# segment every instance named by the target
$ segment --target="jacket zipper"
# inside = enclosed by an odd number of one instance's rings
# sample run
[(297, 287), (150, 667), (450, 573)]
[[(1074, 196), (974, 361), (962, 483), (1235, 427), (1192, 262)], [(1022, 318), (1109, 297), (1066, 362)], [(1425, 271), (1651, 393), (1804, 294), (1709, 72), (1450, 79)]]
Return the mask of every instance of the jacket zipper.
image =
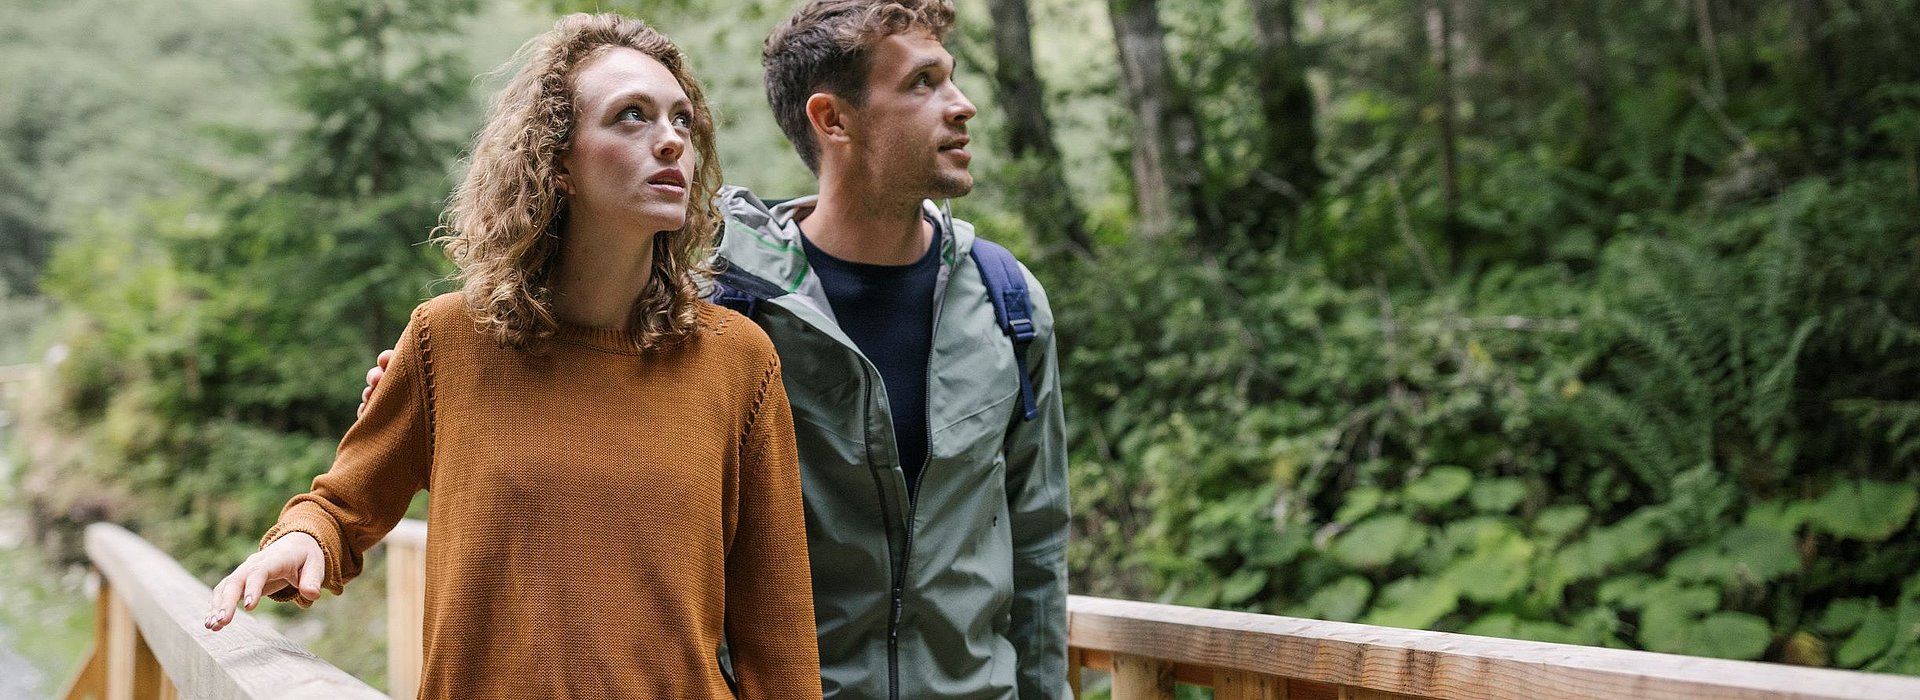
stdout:
[[(890, 588), (892, 592), (888, 626), (889, 697), (893, 700), (898, 700), (899, 672), (897, 627), (902, 613), (901, 605), (903, 585), (904, 567), (900, 567), (891, 572)], [(890, 560), (893, 558), (892, 537), (894, 520), (886, 488), (877, 470), (868, 469), (874, 480), (882, 511), (883, 532)], [(876, 378), (869, 373), (865, 394), (865, 404), (870, 410), (873, 404), (872, 386)], [(863, 421), (863, 442), (871, 447), (871, 421)], [(911, 541), (911, 525), (910, 520), (905, 535), (909, 549)], [(870, 464), (872, 459), (870, 448), (867, 452)]]
[[(931, 411), (931, 398), (923, 389), (923, 418), (926, 438), (923, 462), (908, 493), (908, 508), (905, 529), (904, 552), (898, 567), (893, 594), (892, 615), (889, 626), (890, 672), (890, 699), (899, 700), (898, 647), (898, 629), (904, 606), (904, 586), (911, 558), (915, 519), (917, 515), (917, 493), (931, 466), (933, 450)], [(933, 327), (930, 333), (925, 376), (930, 387), (934, 363), (934, 352), (937, 342), (941, 308), (934, 310)]]

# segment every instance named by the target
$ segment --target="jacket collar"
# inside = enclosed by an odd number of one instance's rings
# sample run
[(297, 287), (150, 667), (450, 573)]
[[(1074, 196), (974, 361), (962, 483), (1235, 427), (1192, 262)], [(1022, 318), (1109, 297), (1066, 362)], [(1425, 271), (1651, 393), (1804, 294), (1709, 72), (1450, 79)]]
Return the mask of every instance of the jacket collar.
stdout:
[[(726, 230), (718, 250), (729, 265), (773, 283), (788, 292), (815, 298), (822, 307), (826, 306), (824, 292), (808, 265), (797, 222), (811, 213), (818, 199), (817, 195), (796, 198), (771, 206), (743, 187), (727, 186), (719, 192), (720, 205), (727, 218)], [(948, 209), (928, 200), (922, 203), (923, 213), (940, 228), (941, 281), (945, 281), (956, 262), (970, 253), (975, 237), (973, 226), (952, 217)]]

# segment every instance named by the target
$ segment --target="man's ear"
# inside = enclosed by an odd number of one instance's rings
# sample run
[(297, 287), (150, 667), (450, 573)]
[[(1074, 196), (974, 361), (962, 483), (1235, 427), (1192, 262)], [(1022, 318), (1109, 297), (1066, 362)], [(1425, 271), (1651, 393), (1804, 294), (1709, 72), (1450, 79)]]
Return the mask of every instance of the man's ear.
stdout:
[(849, 119), (852, 115), (851, 106), (841, 97), (827, 93), (814, 93), (808, 99), (805, 105), (805, 111), (814, 131), (816, 141), (823, 145), (827, 143), (845, 143), (850, 139), (849, 132), (850, 126)]

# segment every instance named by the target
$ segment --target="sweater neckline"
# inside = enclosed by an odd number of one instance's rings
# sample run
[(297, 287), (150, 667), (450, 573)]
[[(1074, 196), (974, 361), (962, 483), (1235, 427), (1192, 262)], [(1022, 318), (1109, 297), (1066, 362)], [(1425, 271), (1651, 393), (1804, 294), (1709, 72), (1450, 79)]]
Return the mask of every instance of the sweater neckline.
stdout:
[(558, 341), (604, 351), (625, 354), (638, 354), (647, 348), (642, 341), (642, 332), (635, 330), (625, 330), (579, 325), (560, 322), (553, 338)]

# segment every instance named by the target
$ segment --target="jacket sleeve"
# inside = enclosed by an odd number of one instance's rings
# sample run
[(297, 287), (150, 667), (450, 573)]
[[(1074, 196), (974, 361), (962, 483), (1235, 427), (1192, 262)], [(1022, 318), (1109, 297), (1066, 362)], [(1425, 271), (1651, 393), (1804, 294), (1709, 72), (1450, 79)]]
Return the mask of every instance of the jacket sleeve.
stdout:
[(733, 496), (735, 524), (729, 539), (726, 568), (726, 632), (728, 649), (740, 699), (820, 697), (821, 689), (801, 484), (791, 411), (776, 358), (769, 362), (742, 441)]
[[(427, 485), (432, 452), (426, 317), (424, 305), (416, 310), (401, 336), (383, 379), (368, 401), (366, 413), (350, 427), (339, 446), (335, 460), (329, 471), (315, 478), (310, 491), (290, 499), (275, 526), (262, 538), (262, 548), (290, 531), (304, 532), (316, 538), (324, 553), (326, 570), (323, 586), (338, 595), (346, 584), (361, 572), (366, 551), (381, 540), (404, 515), (414, 494)], [(279, 600), (295, 599), (296, 590), (288, 587), (273, 597)]]
[(1039, 416), (1028, 422), (1016, 410), (1005, 447), (1015, 590), (1008, 638), (1018, 654), (1019, 698), (1071, 698), (1067, 681), (1066, 547), (1069, 529), (1065, 428), (1051, 312), (1040, 284), (1028, 273), (1027, 278), (1038, 335), (1028, 350), (1028, 371), (1036, 393)]

